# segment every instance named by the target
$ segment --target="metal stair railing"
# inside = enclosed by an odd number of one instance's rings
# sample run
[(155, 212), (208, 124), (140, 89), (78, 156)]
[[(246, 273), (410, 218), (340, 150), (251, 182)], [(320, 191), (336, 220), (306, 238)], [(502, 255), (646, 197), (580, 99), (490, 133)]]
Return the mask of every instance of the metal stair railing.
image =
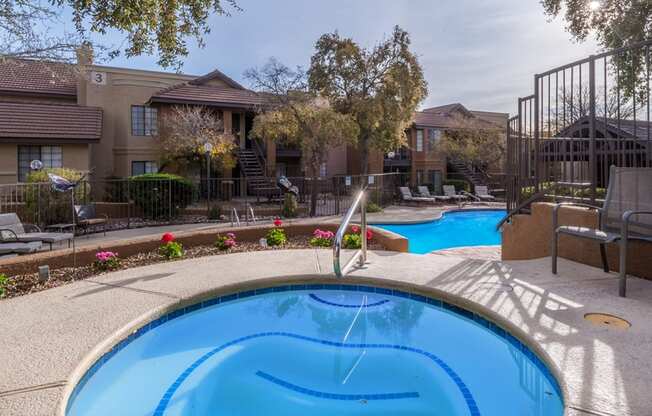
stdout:
[[(360, 267), (364, 266), (367, 260), (367, 241), (366, 237), (367, 233), (366, 204), (366, 188), (363, 188), (356, 197), (351, 206), (345, 215), (343, 220), (336, 233), (333, 248), (333, 266), (335, 275), (339, 278), (345, 275), (357, 259)], [(358, 207), (360, 208), (361, 220), (361, 249), (357, 251), (351, 259), (342, 267), (340, 258), (342, 242), (347, 229)]]

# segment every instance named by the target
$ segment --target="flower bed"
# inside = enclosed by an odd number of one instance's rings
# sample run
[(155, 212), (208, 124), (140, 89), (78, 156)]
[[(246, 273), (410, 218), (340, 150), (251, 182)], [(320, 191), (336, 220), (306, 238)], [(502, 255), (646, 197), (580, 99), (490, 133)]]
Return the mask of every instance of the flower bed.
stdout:
[[(196, 246), (184, 249), (184, 254), (182, 258), (168, 260), (160, 254), (158, 249), (122, 258), (114, 270), (120, 270), (163, 262), (218, 255), (269, 250), (298, 249), (311, 248), (310, 241), (313, 236), (288, 236), (286, 244), (279, 246), (263, 246), (258, 242), (240, 242), (226, 250), (221, 249), (213, 244)], [(4, 287), (5, 291), (4, 298), (11, 298), (52, 288), (106, 273), (107, 272), (96, 269), (92, 264), (75, 268), (68, 267), (52, 270), (48, 281), (40, 282), (37, 273), (24, 274), (8, 277)], [(369, 245), (369, 249), (382, 250), (383, 246), (373, 241)]]

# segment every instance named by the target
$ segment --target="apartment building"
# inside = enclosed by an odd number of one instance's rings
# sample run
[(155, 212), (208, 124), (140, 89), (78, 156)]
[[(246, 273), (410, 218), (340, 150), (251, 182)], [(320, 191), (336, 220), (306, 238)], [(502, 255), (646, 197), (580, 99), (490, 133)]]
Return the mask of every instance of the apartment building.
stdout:
[[(113, 67), (93, 64), (89, 54), (80, 54), (78, 65), (26, 60), (0, 62), (0, 184), (25, 181), (31, 160), (40, 159), (46, 168), (66, 167), (89, 172), (97, 179), (128, 176), (159, 171), (161, 155), (157, 142), (160, 123), (172, 105), (199, 105), (209, 107), (222, 119), (225, 132), (229, 132), (238, 145), (239, 164), (233, 169), (211, 173), (211, 177), (232, 177), (270, 175), (299, 176), (303, 174), (299, 149), (265, 140), (252, 140), (249, 135), (256, 112), (264, 104), (260, 95), (244, 87), (218, 70), (199, 76)], [(386, 156), (378, 152), (371, 153), (368, 171), (374, 173), (399, 171), (409, 173), (417, 183), (435, 183), (446, 177), (447, 167), (446, 158), (433, 150), (443, 130), (450, 128), (453, 115), (462, 112), (465, 116), (503, 119), (503, 114), (470, 112), (460, 104), (432, 108), (416, 113), (413, 125), (408, 132), (408, 146)], [(353, 146), (341, 146), (331, 151), (328, 163), (321, 168), (321, 175), (328, 176), (360, 173), (359, 153)], [(206, 177), (202, 163), (182, 173), (187, 176)]]

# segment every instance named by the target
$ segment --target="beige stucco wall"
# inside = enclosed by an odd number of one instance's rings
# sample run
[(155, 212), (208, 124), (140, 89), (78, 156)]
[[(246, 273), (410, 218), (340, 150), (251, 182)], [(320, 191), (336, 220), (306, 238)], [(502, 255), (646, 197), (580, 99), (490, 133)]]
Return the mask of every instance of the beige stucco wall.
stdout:
[(82, 77), (78, 89), (78, 103), (82, 105), (102, 107), (103, 111), (103, 134), (100, 142), (91, 146), (91, 166), (94, 170), (94, 178), (102, 178), (112, 176), (129, 176), (131, 172), (131, 161), (159, 161), (159, 154), (155, 137), (146, 136), (131, 136), (131, 105), (144, 105), (150, 98), (152, 94), (160, 90), (194, 78), (184, 75), (98, 66), (90, 66), (87, 71), (105, 74), (105, 85), (92, 84), (90, 76)]
[[(552, 220), (552, 211), (554, 204), (548, 203), (534, 203), (531, 215), (518, 215), (514, 216), (511, 223), (503, 225), (502, 246), (502, 260), (524, 260), (551, 256)], [(590, 240), (576, 238), (561, 234), (559, 242), (559, 256), (596, 267), (601, 267), (601, 259), (599, 251), (599, 244)], [(631, 241), (628, 251), (628, 273), (637, 276), (652, 279), (652, 243)], [(559, 212), (559, 225), (574, 225), (592, 227), (596, 227), (598, 220), (595, 211), (582, 208), (566, 207)], [(618, 271), (618, 260), (619, 252), (617, 244), (607, 244), (607, 251), (608, 261), (611, 270)]]
[[(18, 163), (17, 144), (0, 144), (0, 184), (12, 184), (17, 182)], [(90, 159), (89, 144), (62, 144), (62, 146), (63, 167), (74, 169), (85, 172), (89, 171)]]

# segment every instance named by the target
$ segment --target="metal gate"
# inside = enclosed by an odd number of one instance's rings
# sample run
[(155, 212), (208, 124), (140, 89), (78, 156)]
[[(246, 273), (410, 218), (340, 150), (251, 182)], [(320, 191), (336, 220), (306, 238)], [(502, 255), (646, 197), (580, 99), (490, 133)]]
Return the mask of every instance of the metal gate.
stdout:
[(610, 166), (633, 167), (652, 167), (652, 149), (650, 113), (650, 40), (599, 54), (566, 64), (534, 76), (534, 94), (518, 99), (518, 113), (507, 122), (507, 154), (506, 161), (508, 209), (512, 210), (529, 201), (533, 195), (552, 194), (565, 198), (595, 201), (604, 197)]

